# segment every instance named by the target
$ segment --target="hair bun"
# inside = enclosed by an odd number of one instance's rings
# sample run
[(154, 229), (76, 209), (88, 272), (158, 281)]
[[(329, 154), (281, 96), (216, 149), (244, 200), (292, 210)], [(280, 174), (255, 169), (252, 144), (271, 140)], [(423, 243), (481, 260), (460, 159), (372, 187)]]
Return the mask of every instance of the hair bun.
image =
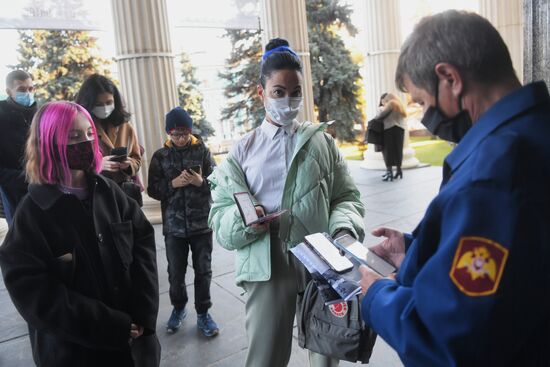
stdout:
[(273, 49), (281, 46), (285, 46), (290, 47), (289, 43), (287, 40), (280, 38), (273, 38), (275, 39), (271, 39), (265, 47), (265, 52), (269, 51)]

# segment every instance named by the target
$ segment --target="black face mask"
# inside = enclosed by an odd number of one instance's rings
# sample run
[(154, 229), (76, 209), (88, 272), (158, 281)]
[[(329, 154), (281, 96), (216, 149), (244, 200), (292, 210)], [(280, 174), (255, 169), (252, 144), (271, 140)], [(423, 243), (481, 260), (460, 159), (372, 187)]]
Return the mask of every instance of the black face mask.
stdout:
[(432, 134), (437, 136), (444, 140), (449, 141), (454, 143), (458, 143), (468, 131), (472, 125), (472, 121), (468, 112), (462, 109), (461, 98), (459, 101), (459, 106), (460, 112), (456, 115), (450, 118), (446, 118), (441, 112), (438, 106), (438, 84), (436, 87), (436, 107), (429, 107), (422, 119), (421, 122)]
[(75, 144), (67, 145), (67, 159), (69, 168), (75, 170), (79, 170), (90, 171), (94, 160), (93, 139), (89, 141), (85, 141)]

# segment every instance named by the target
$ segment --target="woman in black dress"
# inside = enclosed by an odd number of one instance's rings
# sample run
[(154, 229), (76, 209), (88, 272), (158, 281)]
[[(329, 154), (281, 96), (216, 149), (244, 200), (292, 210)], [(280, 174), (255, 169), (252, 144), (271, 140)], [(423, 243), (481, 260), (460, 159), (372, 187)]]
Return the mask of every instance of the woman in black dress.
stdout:
[[(394, 95), (390, 93), (385, 93), (381, 95), (380, 104), (380, 110), (375, 119), (382, 120), (384, 124), (383, 145), (382, 153), (386, 167), (386, 172), (383, 177), (383, 181), (393, 181), (393, 179), (402, 178), (403, 174), (401, 168), (403, 157), (404, 134), (406, 129), (406, 112), (404, 107), (400, 100)], [(397, 168), (394, 176), (392, 170), (393, 165)]]

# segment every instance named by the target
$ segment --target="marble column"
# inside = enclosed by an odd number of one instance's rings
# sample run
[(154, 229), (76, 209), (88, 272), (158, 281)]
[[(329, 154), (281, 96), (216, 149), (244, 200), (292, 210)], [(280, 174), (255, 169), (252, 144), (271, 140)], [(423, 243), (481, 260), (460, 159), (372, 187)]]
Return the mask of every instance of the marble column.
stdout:
[(295, 50), (300, 57), (303, 68), (303, 92), (304, 100), (303, 107), (298, 118), (300, 120), (316, 121), (314, 111), (312, 83), (307, 21), (305, 0), (261, 0), (261, 16), (262, 38), (264, 47), (271, 38), (283, 38), (289, 41), (291, 48)]
[[(174, 55), (172, 54), (166, 4), (166, 0), (111, 0), (115, 30), (118, 74), (121, 85), (122, 93), (128, 109), (132, 114), (131, 121), (136, 129), (139, 141), (145, 150), (142, 160), (140, 175), (144, 184), (147, 185), (148, 168), (150, 159), (155, 151), (162, 146), (166, 136), (164, 126), (164, 116), (169, 110), (178, 105), (174, 64)], [(160, 207), (158, 203), (144, 195), (144, 211), (152, 222), (160, 222)]]
[(524, 27), (523, 33), (524, 37), (524, 83), (543, 80), (550, 86), (550, 0), (524, 0), (523, 5)]
[(481, 15), (488, 19), (499, 32), (504, 40), (509, 50), (516, 73), (521, 82), (523, 78), (523, 25), (522, 0), (479, 0), (479, 10)]
[(147, 182), (148, 163), (153, 153), (162, 146), (166, 136), (164, 128), (164, 116), (169, 110), (178, 105), (174, 64), (169, 31), (166, 4), (165, 0), (111, 0), (112, 5), (115, 29), (118, 73), (123, 96), (126, 102), (128, 110), (132, 113), (131, 121), (135, 126), (140, 144), (146, 149), (142, 160), (141, 177)]
[[(365, 85), (367, 109), (367, 120), (372, 119), (377, 113), (380, 96), (386, 92), (390, 92), (401, 98), (405, 105), (405, 96), (398, 91), (395, 85), (395, 73), (401, 45), (401, 32), (399, 0), (361, 0), (366, 2), (362, 8), (365, 13), (365, 27), (366, 47), (365, 66), (366, 70)], [(369, 169), (385, 169), (382, 153), (374, 152), (374, 146), (370, 146), (364, 154), (364, 160), (361, 167)], [(409, 168), (418, 166), (419, 162), (414, 155), (414, 151), (409, 145), (408, 130), (405, 135), (403, 154), (403, 168)]]

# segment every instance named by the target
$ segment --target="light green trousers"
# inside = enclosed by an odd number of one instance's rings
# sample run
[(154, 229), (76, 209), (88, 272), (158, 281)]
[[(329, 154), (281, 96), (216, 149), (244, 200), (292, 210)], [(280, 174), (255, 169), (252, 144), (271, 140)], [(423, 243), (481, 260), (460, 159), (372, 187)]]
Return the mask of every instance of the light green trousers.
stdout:
[[(303, 286), (299, 280), (305, 278), (305, 269), (301, 266), (297, 266), (297, 261), (291, 253), (286, 253), (278, 237), (278, 227), (276, 223), (271, 223), (271, 280), (264, 282), (244, 282), (243, 285), (248, 295), (246, 306), (246, 328), (248, 339), (248, 352), (246, 360), (246, 367), (286, 367), (291, 356), (293, 323), (295, 317), (297, 296), (299, 291), (303, 291)], [(335, 367), (339, 366), (339, 361), (313, 352), (309, 352), (310, 367)]]

